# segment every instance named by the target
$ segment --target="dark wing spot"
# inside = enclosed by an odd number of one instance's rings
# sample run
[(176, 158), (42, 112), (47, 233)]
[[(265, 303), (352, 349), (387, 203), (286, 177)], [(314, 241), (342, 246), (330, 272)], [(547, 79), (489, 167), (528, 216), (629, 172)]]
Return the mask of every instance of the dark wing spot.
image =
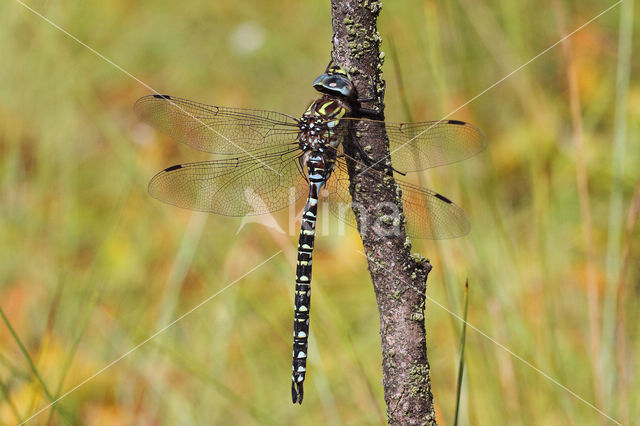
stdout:
[(435, 192), (435, 197), (436, 197), (441, 200), (449, 204), (452, 204), (452, 201), (445, 197), (440, 194), (436, 193)]
[(466, 125), (466, 122), (457, 120), (448, 120), (449, 125), (450, 124), (459, 125)]
[(168, 172), (176, 170), (182, 168), (182, 165), (176, 165), (169, 167), (164, 170), (166, 172)]
[(171, 100), (171, 97), (168, 95), (166, 95), (154, 94), (153, 97), (158, 99), (162, 99)]

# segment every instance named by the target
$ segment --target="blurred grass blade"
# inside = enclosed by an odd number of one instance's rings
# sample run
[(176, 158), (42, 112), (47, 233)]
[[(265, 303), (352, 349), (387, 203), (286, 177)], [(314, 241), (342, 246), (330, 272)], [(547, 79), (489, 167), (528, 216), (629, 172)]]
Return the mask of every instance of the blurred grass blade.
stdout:
[(378, 403), (375, 392), (374, 387), (366, 373), (366, 371), (362, 363), (362, 360), (357, 351), (351, 336), (348, 332), (347, 337), (351, 351), (353, 354), (361, 376), (366, 385), (369, 396), (371, 398), (372, 404), (375, 408), (380, 424), (385, 424), (385, 417)]
[[(404, 117), (404, 121), (413, 122), (413, 117), (407, 93), (405, 89), (402, 69), (393, 39), (389, 36), (389, 49), (393, 64), (397, 82), (399, 95), (401, 100)], [(458, 302), (449, 290), (449, 286), (446, 285), (447, 282), (453, 282), (453, 279), (448, 279), (454, 275), (450, 270), (445, 256), (442, 251), (440, 243), (436, 240), (433, 246), (436, 255), (431, 257), (436, 259), (443, 264), (442, 278), (445, 283), (446, 296), (449, 305), (453, 305)], [(418, 184), (423, 187), (429, 187), (428, 183), (422, 173), (415, 173)], [(413, 151), (417, 169), (421, 169), (419, 157), (416, 146), (412, 145), (408, 148)], [(452, 326), (456, 326), (455, 319), (451, 317)]]
[[(107, 285), (96, 276), (96, 268), (106, 254), (106, 245), (109, 238), (113, 235), (120, 220), (131, 191), (131, 184), (126, 178), (122, 183), (117, 205), (115, 205), (109, 221), (109, 225), (100, 245), (96, 251), (87, 280), (89, 284), (87, 288), (90, 293), (87, 297), (83, 310), (79, 312), (75, 323), (77, 327), (75, 331), (75, 335), (62, 365), (58, 382), (53, 400), (58, 400), (63, 391), (63, 387), (67, 376), (72, 367), (75, 356), (96, 306), (104, 289)], [(50, 410), (45, 424), (51, 424), (53, 411)], [(80, 287), (84, 288), (85, 284)]]
[(468, 278), (465, 283), (464, 300), (464, 304), (463, 319), (461, 339), (460, 346), (460, 355), (458, 377), (457, 381), (456, 398), (456, 404), (454, 422), (454, 426), (458, 424), (459, 415), (460, 399), (462, 384), (463, 375), (464, 369), (464, 352), (466, 341), (466, 327), (467, 323), (468, 301)]
[[(630, 359), (627, 356), (627, 341), (625, 310), (625, 287), (624, 283), (628, 268), (633, 234), (640, 212), (640, 178), (636, 184), (633, 197), (629, 208), (620, 269), (617, 285), (616, 294), (616, 307), (617, 314), (615, 336), (616, 340), (615, 347), (618, 374), (620, 378), (618, 386), (620, 413), (621, 419), (623, 424), (630, 424), (629, 420), (630, 416), (629, 405), (629, 393), (630, 374), (627, 368), (632, 364)], [(637, 319), (631, 319), (632, 323)]]
[[(614, 363), (616, 318), (621, 313), (616, 311), (616, 291), (616, 277), (624, 271), (621, 262), (621, 238), (623, 231), (623, 190), (624, 166), (627, 150), (627, 123), (629, 112), (629, 93), (632, 47), (633, 19), (633, 0), (622, 3), (620, 14), (616, 76), (614, 120), (611, 172), (611, 184), (609, 204), (609, 216), (607, 232), (606, 261), (606, 288), (604, 298), (602, 325), (602, 355), (607, 375), (616, 375)], [(611, 381), (606, 393), (612, 392), (613, 381)]]
[(392, 61), (396, 75), (398, 87), (398, 90), (402, 104), (403, 111), (406, 121), (410, 122), (414, 121), (412, 116), (411, 111), (405, 89), (398, 57), (394, 42), (392, 37), (389, 37), (389, 50), (391, 55)]
[[(34, 375), (40, 383), (45, 394), (50, 401), (56, 401), (53, 397), (34, 363), (33, 362), (26, 348), (12, 326), (9, 320), (6, 316), (3, 309), (0, 306), (0, 315), (5, 323), (5, 324), (16, 342), (28, 363)], [(71, 419), (58, 405), (54, 404), (53, 406), (66, 421), (71, 422)]]
[(10, 395), (8, 387), (9, 386), (2, 382), (0, 382), (0, 390), (16, 419), (19, 424), (23, 421), (21, 416), (15, 404), (11, 398)]
[[(589, 173), (587, 159), (587, 144), (584, 129), (578, 71), (575, 56), (575, 50), (572, 39), (568, 38), (562, 41), (562, 50), (565, 62), (565, 69), (567, 81), (572, 131), (572, 137), (576, 156), (575, 161), (576, 183), (582, 227), (586, 276), (585, 280), (586, 284), (590, 351), (592, 355), (592, 365), (593, 383), (596, 402), (599, 407), (605, 407), (606, 396), (604, 391), (605, 381), (602, 364), (601, 351), (600, 347), (602, 338), (601, 319), (601, 299), (598, 290), (598, 274), (594, 236), (594, 230), (591, 207), (591, 195), (589, 185)], [(559, 32), (564, 37), (569, 34), (566, 28), (565, 8), (558, 0), (554, 0), (553, 5)]]

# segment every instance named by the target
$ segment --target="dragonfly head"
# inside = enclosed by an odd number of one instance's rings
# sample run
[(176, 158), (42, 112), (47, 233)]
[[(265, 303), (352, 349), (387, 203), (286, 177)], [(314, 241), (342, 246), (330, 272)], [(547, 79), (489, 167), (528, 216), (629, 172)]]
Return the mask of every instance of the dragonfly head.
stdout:
[(330, 65), (323, 74), (316, 78), (313, 84), (314, 88), (319, 91), (330, 95), (341, 96), (348, 98), (354, 98), (356, 95), (356, 91), (355, 87), (351, 81), (347, 72), (345, 69), (337, 65), (331, 65)]

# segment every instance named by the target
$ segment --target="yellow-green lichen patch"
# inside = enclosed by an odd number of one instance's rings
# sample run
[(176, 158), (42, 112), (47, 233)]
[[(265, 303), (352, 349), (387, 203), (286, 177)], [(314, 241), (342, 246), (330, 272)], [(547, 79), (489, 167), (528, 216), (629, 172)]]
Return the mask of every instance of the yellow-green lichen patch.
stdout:
[(426, 389), (429, 381), (430, 374), (430, 370), (428, 365), (414, 365), (409, 369), (408, 378), (409, 392), (413, 395), (424, 395)]

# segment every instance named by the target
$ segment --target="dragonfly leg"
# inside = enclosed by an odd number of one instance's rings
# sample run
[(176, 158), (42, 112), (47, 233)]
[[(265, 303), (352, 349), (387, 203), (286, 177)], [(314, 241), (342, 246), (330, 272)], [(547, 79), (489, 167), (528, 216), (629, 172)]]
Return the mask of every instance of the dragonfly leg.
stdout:
[[(382, 95), (378, 94), (375, 88), (376, 87), (373, 80), (373, 76), (369, 76), (371, 91), (375, 94), (368, 97), (355, 99), (358, 104), (357, 111), (361, 114), (379, 117), (383, 115), (384, 105), (384, 97), (386, 86), (386, 81), (382, 79)], [(377, 101), (381, 107), (373, 108), (367, 108), (360, 105), (365, 102), (371, 102), (373, 101)]]
[[(381, 160), (374, 162), (371, 158), (366, 152), (359, 142), (354, 141), (356, 148), (360, 154), (362, 160), (366, 166), (376, 169), (383, 172), (386, 165), (386, 163), (383, 165)], [(388, 166), (392, 171), (397, 173), (405, 177), (407, 173), (396, 169), (392, 166)], [(381, 165), (383, 166), (378, 166)]]

